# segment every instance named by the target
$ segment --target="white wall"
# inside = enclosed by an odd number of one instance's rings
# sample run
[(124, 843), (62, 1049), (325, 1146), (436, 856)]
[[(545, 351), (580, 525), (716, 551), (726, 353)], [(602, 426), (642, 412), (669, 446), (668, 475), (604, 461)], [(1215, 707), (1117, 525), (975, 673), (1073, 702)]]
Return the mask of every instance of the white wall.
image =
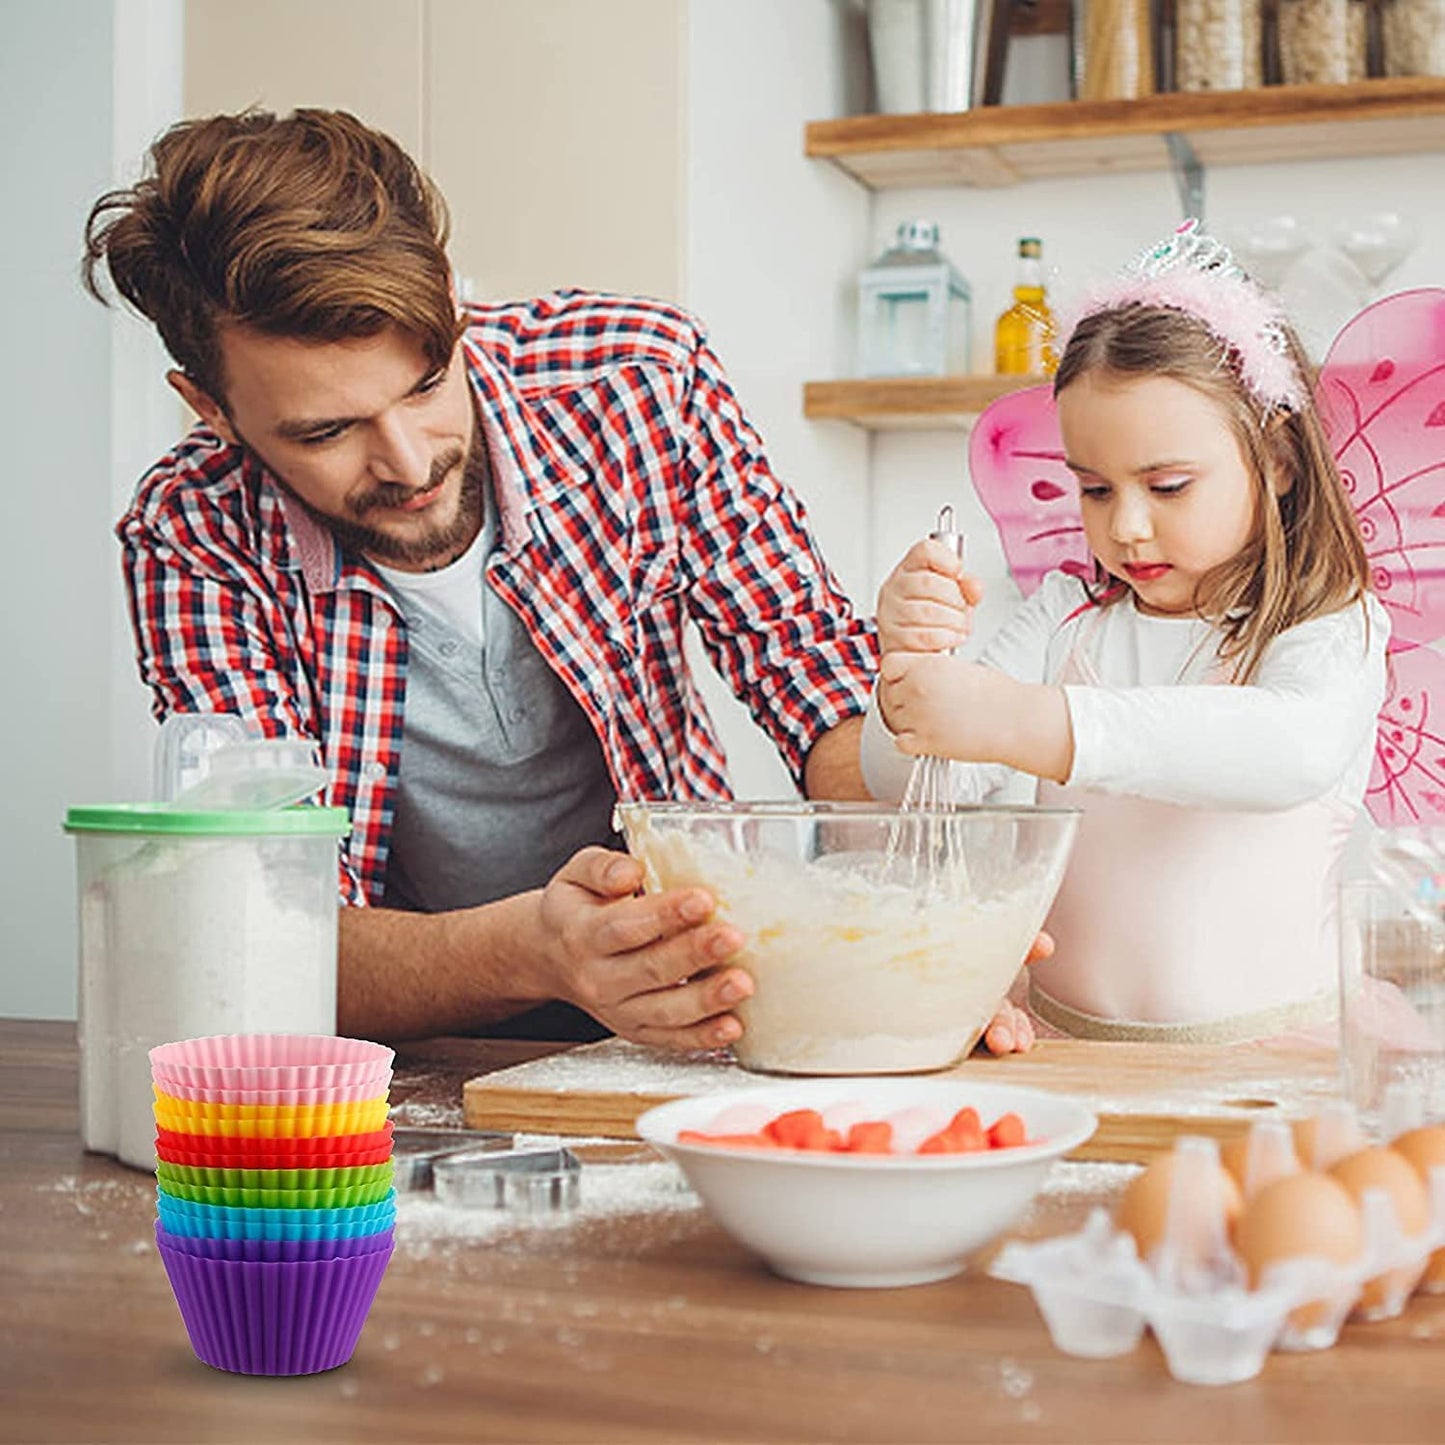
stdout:
[(6, 197), (7, 221), (0, 229), (0, 272), (6, 279), (6, 318), (0, 329), (0, 392), (6, 453), (5, 562), (0, 572), (0, 674), (6, 704), (0, 711), (0, 754), (5, 760), (0, 835), (0, 1012), (30, 1018), (73, 1014), (75, 941), (71, 846), (60, 830), (66, 804), (103, 795), (107, 779), (106, 705), (113, 550), (104, 527), (109, 504), (109, 330), (103, 311), (83, 296), (76, 281), (81, 232), (88, 201), (105, 187), (110, 175), (110, 7), (77, 0), (53, 0), (46, 4), (7, 7), (0, 56), (0, 194)]
[(177, 415), (162, 380), (163, 356), (148, 327), (118, 309), (106, 312), (81, 290), (78, 267), (85, 215), (103, 190), (133, 180), (140, 153), (153, 135), (177, 114), (179, 21), (175, 0), (47, 0), (46, 4), (8, 5), (0, 54), (0, 127), (9, 140), (0, 153), (0, 191), (9, 203), (8, 222), (0, 231), (0, 269), (7, 279), (7, 316), (0, 330), (0, 392), (7, 461), (7, 558), (0, 576), (0, 668), (6, 705), (0, 712), (0, 753), (6, 760), (0, 833), (0, 1016), (74, 1017), (76, 952), (73, 845), (60, 829), (68, 805), (148, 797), (152, 726), (135, 670), (112, 527), (142, 471), (176, 435)]
[[(849, 592), (865, 602), (870, 560), (866, 529), (869, 438), (855, 428), (814, 426), (801, 418), (803, 379), (833, 375), (852, 342), (853, 279), (866, 258), (868, 194), (837, 170), (805, 159), (802, 134), (807, 120), (842, 114), (866, 64), (861, 27), (852, 9), (823, 0), (691, 0), (688, 14), (686, 304), (703, 318), (746, 410), (764, 438), (773, 469), (801, 495), (823, 549)], [(769, 742), (711, 670), (700, 670), (710, 709), (723, 737), (736, 790), (743, 797), (788, 796), (792, 782)]]

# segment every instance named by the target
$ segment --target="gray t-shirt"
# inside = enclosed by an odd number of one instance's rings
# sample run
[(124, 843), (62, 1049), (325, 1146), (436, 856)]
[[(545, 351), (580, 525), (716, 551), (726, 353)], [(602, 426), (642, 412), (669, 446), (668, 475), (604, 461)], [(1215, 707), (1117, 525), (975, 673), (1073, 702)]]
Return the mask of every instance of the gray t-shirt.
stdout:
[(485, 526), (469, 552), (441, 572), (415, 575), (380, 568), (404, 615), (409, 645), (401, 757), (384, 901), (386, 906), (433, 912), (478, 905), (542, 886), (577, 849), (589, 844), (619, 845), (611, 823), (615, 793), (596, 734), (578, 703), (543, 658), (509, 605), (485, 582), (485, 562), (496, 544), (495, 507), (488, 505)]

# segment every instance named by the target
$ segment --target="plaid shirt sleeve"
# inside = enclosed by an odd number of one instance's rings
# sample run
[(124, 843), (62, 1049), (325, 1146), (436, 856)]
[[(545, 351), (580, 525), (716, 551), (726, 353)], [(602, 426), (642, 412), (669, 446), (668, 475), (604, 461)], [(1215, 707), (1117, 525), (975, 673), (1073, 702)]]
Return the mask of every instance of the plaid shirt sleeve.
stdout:
[[(275, 610), (240, 576), (224, 576), (215, 560), (225, 552), (218, 539), (190, 535), (209, 524), (204, 513), (177, 505), (155, 524), (147, 520), (143, 506), (134, 507), (117, 528), (122, 544), (124, 570), (141, 678), (152, 690), (152, 711), (159, 722), (172, 713), (223, 713), (241, 716), (267, 738), (303, 738), (315, 744), (315, 762), (325, 766), (316, 732), (302, 719), (305, 708), (279, 658), (286, 650), (278, 645), (269, 614)], [(365, 903), (364, 892), (342, 843), (339, 860), (340, 900), (351, 905)]]
[(871, 619), (860, 618), (811, 537), (802, 503), (771, 472), (760, 438), (746, 418), (717, 357), (699, 335), (681, 406), (685, 445), (680, 503), (686, 514), (679, 530), (684, 566), (689, 577), (689, 608), (712, 660), (778, 748), (800, 787), (807, 755), (819, 737), (848, 718), (866, 713), (878, 661), (876, 629)]

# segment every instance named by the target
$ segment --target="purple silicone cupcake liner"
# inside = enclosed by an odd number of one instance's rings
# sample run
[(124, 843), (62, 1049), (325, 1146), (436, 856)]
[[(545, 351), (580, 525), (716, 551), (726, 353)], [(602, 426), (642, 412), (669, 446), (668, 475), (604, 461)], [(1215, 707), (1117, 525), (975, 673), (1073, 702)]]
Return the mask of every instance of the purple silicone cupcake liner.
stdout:
[(155, 1231), (156, 1245), (199, 1258), (247, 1262), (308, 1262), (357, 1257), (390, 1248), (395, 1234), (394, 1224), (374, 1233), (356, 1236), (319, 1239), (282, 1239), (216, 1238), (173, 1234), (157, 1221)]
[(286, 1262), (233, 1261), (199, 1258), (162, 1245), (158, 1248), (196, 1356), (208, 1365), (229, 1372), (256, 1375), (306, 1375), (333, 1369), (350, 1360), (392, 1252), (391, 1247), (351, 1258)]

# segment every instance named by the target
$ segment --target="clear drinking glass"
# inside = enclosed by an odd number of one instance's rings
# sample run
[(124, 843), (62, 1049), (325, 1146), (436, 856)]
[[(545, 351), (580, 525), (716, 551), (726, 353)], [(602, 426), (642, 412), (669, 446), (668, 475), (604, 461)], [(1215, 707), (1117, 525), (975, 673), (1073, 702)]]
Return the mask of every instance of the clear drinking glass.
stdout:
[(1445, 837), (1409, 830), (1383, 830), (1375, 853), (1386, 864), (1369, 878), (1343, 883), (1340, 892), (1341, 1063), (1345, 1093), (1368, 1121), (1392, 1114), (1396, 1128), (1445, 1114), (1445, 862)]

